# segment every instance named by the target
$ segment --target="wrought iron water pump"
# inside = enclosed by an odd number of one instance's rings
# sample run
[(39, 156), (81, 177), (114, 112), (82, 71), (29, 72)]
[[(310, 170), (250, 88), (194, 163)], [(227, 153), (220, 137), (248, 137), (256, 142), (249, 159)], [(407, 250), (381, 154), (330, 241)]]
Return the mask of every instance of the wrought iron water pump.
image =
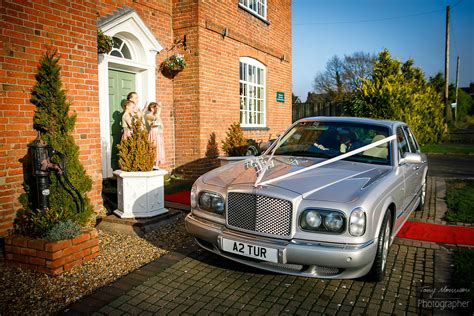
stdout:
[[(72, 184), (69, 180), (67, 174), (64, 154), (58, 151), (41, 139), (41, 133), (38, 132), (37, 138), (30, 144), (28, 146), (31, 152), (33, 163), (33, 174), (36, 178), (37, 206), (38, 209), (45, 210), (49, 208), (49, 202), (50, 188), (49, 175), (50, 171), (54, 171), (61, 177), (63, 177), (64, 181), (75, 194), (72, 194), (74, 199), (78, 202), (79, 210), (82, 213), (84, 209), (84, 202), (81, 194)], [(55, 155), (59, 157), (60, 161), (59, 163), (54, 163), (50, 160)]]

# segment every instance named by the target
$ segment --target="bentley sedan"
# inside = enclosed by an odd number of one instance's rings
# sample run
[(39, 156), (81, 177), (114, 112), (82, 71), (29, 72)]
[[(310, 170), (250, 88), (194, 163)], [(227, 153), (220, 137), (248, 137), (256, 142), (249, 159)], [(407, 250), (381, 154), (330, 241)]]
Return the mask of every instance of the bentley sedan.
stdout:
[(320, 278), (355, 278), (364, 276), (375, 281), (383, 280), (387, 266), (387, 257), (394, 238), (414, 210), (423, 206), (426, 188), (427, 162), (410, 128), (402, 122), (355, 118), (331, 117), (315, 117), (302, 119), (296, 122), (276, 140), (264, 155), (229, 164), (208, 172), (196, 180), (191, 190), (191, 211), (185, 219), (186, 228), (202, 248), (227, 258), (250, 266), (281, 273)]

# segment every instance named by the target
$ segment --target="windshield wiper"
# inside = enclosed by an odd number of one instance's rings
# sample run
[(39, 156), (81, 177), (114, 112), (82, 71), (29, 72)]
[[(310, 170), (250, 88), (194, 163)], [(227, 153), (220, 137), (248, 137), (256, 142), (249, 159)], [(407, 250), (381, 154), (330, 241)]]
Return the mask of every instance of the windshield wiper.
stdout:
[(292, 152), (287, 152), (275, 153), (275, 155), (279, 155), (298, 156), (308, 157), (323, 158), (332, 158), (333, 156), (322, 153), (311, 152), (305, 151), (290, 151)]

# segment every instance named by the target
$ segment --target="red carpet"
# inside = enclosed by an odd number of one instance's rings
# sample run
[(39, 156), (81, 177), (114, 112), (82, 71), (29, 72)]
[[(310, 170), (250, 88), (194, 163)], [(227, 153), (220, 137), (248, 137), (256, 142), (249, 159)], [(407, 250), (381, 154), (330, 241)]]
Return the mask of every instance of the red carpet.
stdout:
[(183, 204), (188, 205), (190, 205), (190, 191), (188, 190), (183, 190), (185, 191), (181, 191), (170, 194), (165, 195), (165, 198), (164, 196), (165, 201)]
[(474, 245), (474, 227), (466, 227), (442, 225), (419, 222), (413, 222), (407, 221), (397, 235), (397, 237), (432, 242), (453, 244), (470, 245)]

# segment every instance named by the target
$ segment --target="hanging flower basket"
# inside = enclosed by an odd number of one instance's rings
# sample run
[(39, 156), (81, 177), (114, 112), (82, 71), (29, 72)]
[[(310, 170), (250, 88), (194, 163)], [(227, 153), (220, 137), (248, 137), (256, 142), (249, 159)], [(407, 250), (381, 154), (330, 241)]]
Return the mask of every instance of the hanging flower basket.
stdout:
[(173, 54), (173, 55), (167, 58), (162, 62), (160, 66), (160, 70), (164, 76), (168, 78), (172, 78), (186, 67), (186, 63), (183, 55), (177, 54)]
[(97, 30), (97, 45), (98, 53), (101, 54), (108, 54), (112, 49), (114, 44), (113, 39), (112, 37), (105, 35), (101, 30)]

